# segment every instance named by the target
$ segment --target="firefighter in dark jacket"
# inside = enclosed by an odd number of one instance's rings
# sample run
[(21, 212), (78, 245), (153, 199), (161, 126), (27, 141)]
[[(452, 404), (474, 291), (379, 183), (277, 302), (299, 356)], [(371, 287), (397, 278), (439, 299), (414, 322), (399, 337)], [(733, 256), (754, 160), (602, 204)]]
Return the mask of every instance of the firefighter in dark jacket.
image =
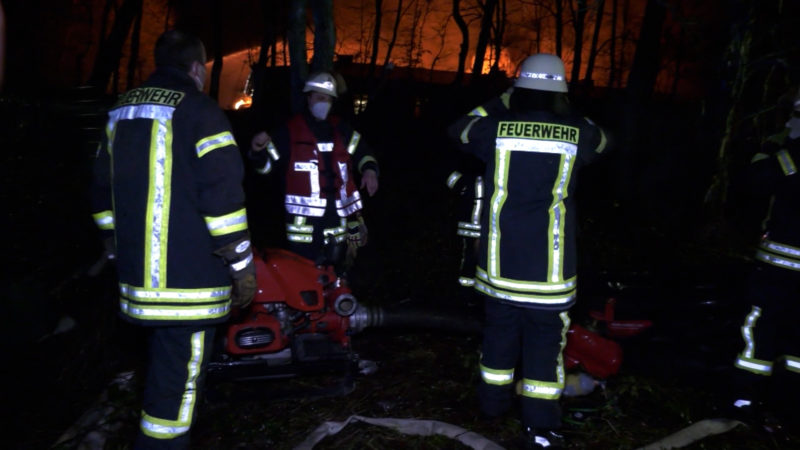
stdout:
[(570, 322), (568, 311), (576, 299), (576, 216), (573, 194), (580, 167), (595, 160), (606, 148), (606, 138), (603, 131), (586, 118), (565, 112), (566, 86), (563, 63), (556, 55), (538, 54), (526, 58), (515, 82), (508, 111), (482, 117), (465, 116), (449, 128), (450, 137), (464, 150), (477, 156), (487, 164), (483, 177), (486, 203), (481, 215), (481, 233), (475, 289), (485, 297), (485, 324), (480, 367), (481, 379), (478, 390), (481, 412), (484, 417), (498, 417), (511, 408), (516, 366), (521, 356), (521, 408), (525, 439), (530, 446), (556, 446), (562, 438), (556, 431), (560, 426), (559, 400), (565, 379), (562, 355)]
[[(459, 220), (457, 225), (456, 234), (460, 237), (462, 245), (462, 255), (458, 280), (460, 286), (471, 290), (474, 286), (474, 281), (477, 252), (477, 244), (481, 229), (480, 222), (481, 212), (484, 206), (484, 194), (483, 173), (485, 169), (485, 164), (473, 155), (463, 154), (454, 157), (456, 168), (447, 177), (446, 183), (449, 189), (459, 195), (458, 216)], [(509, 88), (507, 91), (470, 111), (467, 115), (475, 117), (484, 117), (506, 111), (509, 107), (510, 95), (514, 88)]]
[[(734, 393), (733, 407), (739, 410), (736, 417), (759, 421), (768, 418), (763, 414), (775, 412), (769, 410), (783, 405), (767, 404), (772, 397), (769, 388), (778, 388), (785, 395), (792, 392), (788, 406), (792, 415), (796, 414), (797, 386), (800, 381), (800, 329), (796, 323), (800, 310), (800, 222), (800, 175), (798, 169), (800, 162), (800, 91), (794, 99), (794, 109), (783, 133), (763, 146), (762, 151), (754, 156), (747, 175), (747, 187), (768, 206), (761, 236), (755, 255), (756, 263), (748, 279), (747, 298), (750, 305), (741, 327), (743, 347), (735, 360)], [(779, 364), (783, 366), (782, 381), (787, 384), (779, 388), (771, 383)]]
[[(271, 136), (265, 132), (259, 132), (252, 138), (249, 156), (259, 173), (266, 174), (276, 170), (284, 178), (285, 194), (285, 206), (287, 214), (286, 234), (289, 250), (318, 264), (333, 263), (339, 274), (344, 272), (345, 256), (351, 262), (358, 247), (366, 245), (367, 231), (361, 212), (363, 205), (358, 186), (372, 196), (378, 190), (378, 163), (369, 151), (363, 137), (338, 116), (329, 114), (333, 102), (337, 96), (337, 81), (331, 73), (321, 72), (311, 76), (304, 85), (307, 108), (292, 117)], [(360, 185), (356, 184), (356, 170), (360, 175)]]
[(155, 48), (156, 70), (143, 85), (122, 95), (110, 111), (105, 137), (98, 151), (92, 192), (94, 219), (108, 241), (115, 240), (122, 317), (135, 324), (149, 327), (149, 367), (146, 375), (140, 430), (135, 449), (187, 448), (214, 336), (215, 326), (230, 317), (231, 305), (245, 307), (255, 294), (255, 275), (243, 196), (243, 161), (224, 113), (202, 90), (206, 75), (204, 46), (198, 38), (175, 30), (160, 35)]

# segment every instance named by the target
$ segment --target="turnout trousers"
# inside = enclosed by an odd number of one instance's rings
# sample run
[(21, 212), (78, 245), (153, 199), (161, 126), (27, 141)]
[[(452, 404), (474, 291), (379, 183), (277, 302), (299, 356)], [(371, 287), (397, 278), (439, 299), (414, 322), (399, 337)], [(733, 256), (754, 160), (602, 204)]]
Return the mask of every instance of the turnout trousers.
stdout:
[(765, 263), (759, 263), (748, 278), (747, 296), (750, 306), (742, 324), (741, 333), (744, 345), (735, 362), (736, 370), (734, 382), (740, 398), (755, 400), (766, 395), (766, 382), (772, 378), (777, 364), (783, 365), (785, 370), (781, 377), (790, 376), (794, 386), (800, 381), (800, 329), (798, 322), (800, 316), (800, 272), (776, 267)]
[(515, 370), (521, 364), (521, 410), (523, 427), (546, 429), (558, 428), (561, 424), (561, 415), (559, 399), (564, 386), (564, 371), (562, 354), (570, 322), (567, 311), (554, 311), (526, 308), (503, 303), (492, 297), (484, 297), (485, 321), (481, 363), (481, 380), (478, 387), (478, 396), (482, 414), (491, 417), (501, 415), (510, 409), (514, 398)]
[(155, 327), (150, 330), (148, 346), (149, 364), (146, 375), (139, 434), (134, 445), (134, 449), (189, 449), (189, 432), (196, 415), (196, 409), (205, 378), (205, 374), (212, 349), (215, 331), (215, 326), (177, 326), (175, 327)]

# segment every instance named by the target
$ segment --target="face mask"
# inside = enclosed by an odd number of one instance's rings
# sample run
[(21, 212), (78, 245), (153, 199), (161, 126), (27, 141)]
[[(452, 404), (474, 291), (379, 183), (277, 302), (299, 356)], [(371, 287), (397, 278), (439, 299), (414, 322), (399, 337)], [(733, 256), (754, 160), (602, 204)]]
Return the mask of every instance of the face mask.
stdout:
[(785, 127), (789, 129), (789, 133), (788, 135), (790, 139), (795, 139), (800, 138), (800, 117), (792, 117), (786, 122)]
[(312, 116), (320, 120), (325, 120), (328, 114), (331, 107), (331, 103), (325, 102), (318, 102), (311, 105), (310, 109)]

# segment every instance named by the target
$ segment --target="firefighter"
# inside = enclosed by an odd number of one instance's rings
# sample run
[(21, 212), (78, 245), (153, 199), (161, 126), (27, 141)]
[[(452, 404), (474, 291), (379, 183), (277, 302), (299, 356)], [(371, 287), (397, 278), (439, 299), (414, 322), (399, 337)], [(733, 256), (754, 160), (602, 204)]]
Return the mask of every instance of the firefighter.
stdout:
[(556, 55), (536, 54), (525, 59), (511, 93), (509, 110), (484, 117), (465, 116), (450, 126), (447, 134), (461, 149), (479, 157), (487, 165), (483, 175), (485, 206), (481, 213), (481, 229), (475, 289), (484, 296), (485, 321), (478, 391), (481, 414), (488, 419), (502, 416), (512, 405), (516, 367), (521, 356), (521, 411), (526, 445), (535, 448), (563, 444), (563, 438), (557, 431), (561, 424), (559, 402), (565, 379), (562, 355), (570, 322), (568, 311), (576, 299), (576, 220), (573, 194), (580, 167), (593, 161), (604, 152), (607, 143), (605, 132), (588, 119), (571, 113), (565, 108), (567, 88), (563, 62)]
[(305, 83), (303, 91), (306, 95), (306, 108), (300, 113), (293, 116), (271, 136), (262, 130), (252, 138), (249, 156), (259, 173), (266, 174), (274, 170), (284, 177), (286, 211), (287, 215), (286, 234), (289, 250), (318, 264), (333, 264), (340, 276), (345, 272), (345, 261), (352, 262), (358, 248), (366, 244), (367, 229), (361, 214), (362, 201), (355, 176), (356, 170), (360, 175), (360, 188), (365, 189), (370, 197), (378, 191), (378, 164), (368, 149), (362, 136), (337, 115), (329, 114), (333, 102), (338, 95), (336, 78), (328, 72), (321, 72), (311, 76)]
[[(449, 189), (459, 195), (458, 220), (456, 234), (461, 238), (462, 252), (458, 281), (459, 285), (473, 292), (477, 250), (477, 245), (480, 234), (480, 215), (484, 205), (483, 192), (484, 188), (482, 175), (485, 168), (484, 163), (472, 155), (464, 154), (455, 157), (457, 167), (447, 177), (446, 183)], [(514, 88), (510, 88), (499, 96), (494, 98), (470, 111), (467, 115), (475, 117), (483, 117), (508, 110), (510, 95)]]
[[(800, 330), (795, 323), (800, 311), (798, 299), (800, 291), (800, 209), (797, 205), (800, 197), (800, 175), (798, 169), (800, 162), (800, 91), (794, 96), (792, 114), (782, 133), (769, 139), (753, 158), (747, 173), (747, 186), (767, 207), (760, 241), (755, 253), (755, 264), (748, 278), (746, 293), (749, 307), (741, 327), (743, 347), (735, 359), (734, 386), (733, 412), (736, 417), (759, 422), (769, 431), (777, 431), (776, 423), (772, 421), (770, 409), (783, 406), (778, 404), (769, 405), (771, 398), (783, 397), (791, 399), (788, 406), (796, 412), (797, 385), (800, 381)], [(777, 397), (771, 397), (770, 388), (784, 394)], [(780, 386), (773, 384), (773, 380), (782, 382)]]
[(206, 55), (202, 42), (194, 36), (173, 30), (160, 35), (155, 46), (155, 71), (142, 86), (122, 94), (108, 114), (107, 130), (96, 157), (92, 195), (94, 219), (108, 240), (115, 240), (121, 317), (148, 330), (149, 346), (140, 428), (134, 449), (187, 448), (217, 324), (228, 319), (232, 306), (245, 307), (255, 294), (255, 272), (244, 205), (243, 162), (227, 118), (215, 102), (203, 93)]

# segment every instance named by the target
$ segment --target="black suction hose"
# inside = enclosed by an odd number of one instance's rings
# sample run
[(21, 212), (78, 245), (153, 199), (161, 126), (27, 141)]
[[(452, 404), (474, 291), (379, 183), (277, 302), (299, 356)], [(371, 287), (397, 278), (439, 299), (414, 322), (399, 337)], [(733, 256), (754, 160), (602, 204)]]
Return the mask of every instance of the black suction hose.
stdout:
[(358, 309), (350, 318), (350, 326), (352, 330), (357, 332), (369, 327), (396, 328), (416, 328), (456, 332), (470, 334), (480, 334), (482, 330), (482, 322), (476, 314), (469, 314), (468, 311), (404, 305), (395, 305), (388, 307), (368, 306), (360, 305)]

